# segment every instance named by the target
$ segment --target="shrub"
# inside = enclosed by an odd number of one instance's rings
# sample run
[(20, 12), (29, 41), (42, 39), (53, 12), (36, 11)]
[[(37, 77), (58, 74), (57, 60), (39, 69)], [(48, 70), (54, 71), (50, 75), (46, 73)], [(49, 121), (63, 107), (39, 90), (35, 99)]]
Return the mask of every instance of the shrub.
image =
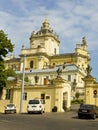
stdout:
[(84, 102), (84, 100), (82, 99), (73, 99), (75, 100), (71, 100), (71, 104), (80, 104)]

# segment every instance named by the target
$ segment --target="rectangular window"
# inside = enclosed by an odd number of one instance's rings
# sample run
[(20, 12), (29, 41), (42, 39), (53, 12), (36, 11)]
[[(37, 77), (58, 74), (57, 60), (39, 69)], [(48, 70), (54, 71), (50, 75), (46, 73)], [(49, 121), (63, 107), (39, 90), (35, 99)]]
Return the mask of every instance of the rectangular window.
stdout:
[(11, 94), (11, 90), (10, 89), (6, 89), (6, 95), (5, 99), (8, 100), (10, 99)]
[(26, 91), (23, 95), (23, 100), (27, 100), (27, 94)]
[(50, 96), (46, 96), (46, 99), (50, 99)]
[(56, 48), (54, 48), (54, 54), (56, 54)]
[(39, 78), (40, 77), (36, 75), (34, 78), (35, 78), (35, 83), (38, 83)]
[(71, 81), (71, 75), (68, 75), (68, 81)]
[(41, 98), (43, 102), (44, 105), (45, 103), (45, 94), (41, 94)]

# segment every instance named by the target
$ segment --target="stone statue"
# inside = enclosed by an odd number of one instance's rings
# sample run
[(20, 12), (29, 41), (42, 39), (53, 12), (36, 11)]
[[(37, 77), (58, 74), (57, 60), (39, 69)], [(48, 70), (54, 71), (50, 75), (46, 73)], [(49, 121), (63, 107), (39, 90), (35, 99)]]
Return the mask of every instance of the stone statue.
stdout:
[(62, 67), (61, 65), (57, 70), (57, 75), (58, 73), (57, 78), (61, 77), (61, 72), (62, 74), (63, 69), (65, 69), (66, 65), (65, 64), (67, 63), (64, 63)]
[(32, 31), (31, 36), (34, 35), (35, 31)]
[(86, 42), (86, 38), (84, 36), (82, 39), (83, 46), (84, 45), (88, 44)]
[(57, 75), (58, 73), (57, 77), (60, 77), (62, 72), (62, 68), (60, 66), (57, 70)]
[(87, 76), (91, 76), (90, 73), (91, 75), (92, 68), (89, 64), (87, 68), (86, 67), (87, 75)]

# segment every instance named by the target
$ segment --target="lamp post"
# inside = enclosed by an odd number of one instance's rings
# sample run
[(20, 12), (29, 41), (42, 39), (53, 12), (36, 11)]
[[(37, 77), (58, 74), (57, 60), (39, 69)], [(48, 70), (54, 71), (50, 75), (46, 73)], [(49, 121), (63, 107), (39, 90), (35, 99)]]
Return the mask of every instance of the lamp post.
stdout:
[(20, 106), (20, 113), (22, 113), (22, 106), (23, 102), (24, 90), (24, 84), (25, 72), (25, 62), (26, 56), (24, 54), (23, 61), (23, 73), (22, 82), (21, 93)]

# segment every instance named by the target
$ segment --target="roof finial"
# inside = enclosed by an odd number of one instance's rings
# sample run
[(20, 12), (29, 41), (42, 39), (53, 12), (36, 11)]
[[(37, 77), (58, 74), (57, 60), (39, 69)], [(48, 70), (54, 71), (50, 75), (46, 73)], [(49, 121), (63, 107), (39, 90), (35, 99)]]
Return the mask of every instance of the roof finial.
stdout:
[(46, 17), (45, 15), (45, 20), (44, 20), (42, 28), (45, 29), (49, 29), (49, 25), (50, 25), (47, 18)]
[(25, 47), (24, 42), (22, 45), (22, 49), (26, 48)]
[(82, 38), (82, 42), (84, 46), (85, 45), (87, 44), (85, 36)]
[(45, 19), (48, 19), (48, 13), (45, 13)]

